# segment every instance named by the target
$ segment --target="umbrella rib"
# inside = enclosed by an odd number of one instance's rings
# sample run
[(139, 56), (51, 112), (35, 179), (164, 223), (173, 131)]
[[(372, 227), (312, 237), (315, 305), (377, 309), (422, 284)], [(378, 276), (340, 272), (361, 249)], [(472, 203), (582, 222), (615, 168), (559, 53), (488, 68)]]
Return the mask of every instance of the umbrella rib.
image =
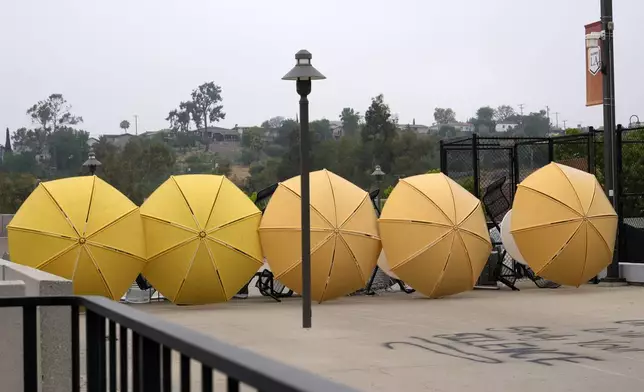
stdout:
[(573, 208), (564, 203), (557, 199), (538, 190), (519, 184), (518, 187), (522, 188), (522, 189), (536, 193), (541, 196), (551, 200), (573, 212), (576, 216), (583, 217), (583, 215), (581, 214)]
[(342, 242), (349, 252), (352, 257), (356, 267), (360, 275), (362, 281), (364, 282), (368, 281), (364, 275), (356, 256), (355, 255), (353, 251), (349, 245), (340, 233), (340, 238)]
[(159, 223), (163, 223), (177, 228), (182, 229), (191, 233), (197, 234), (199, 232), (198, 231), (192, 228), (187, 227), (177, 223), (161, 219), (153, 216), (141, 214), (142, 219), (147, 219), (155, 221)]
[(100, 228), (95, 231), (87, 236), (85, 237), (88, 239), (97, 235), (98, 234), (111, 227), (118, 223), (133, 213), (137, 211), (137, 207), (135, 207), (129, 211), (125, 212), (124, 214)]
[(64, 249), (48, 259), (44, 261), (34, 268), (41, 270), (49, 265), (64, 255), (68, 253), (78, 246), (78, 243), (72, 243), (72, 244), (65, 248)]
[(209, 234), (222, 229), (226, 228), (242, 221), (256, 217), (257, 215), (261, 215), (261, 211), (257, 211), (257, 212), (250, 215), (249, 215), (236, 219), (225, 224), (211, 229), (206, 231)]
[(75, 241), (78, 239), (76, 238), (67, 236), (53, 233), (43, 232), (35, 229), (20, 227), (7, 226), (7, 229), (9, 232), (14, 231), (18, 231), (33, 234), (41, 235), (49, 237), (64, 239), (68, 240)]
[(182, 281), (174, 297), (175, 301), (176, 302), (179, 298), (182, 289), (193, 265), (197, 254), (201, 245), (202, 244), (198, 244), (192, 257), (187, 269), (186, 268), (186, 273), (184, 277), (183, 276)]
[(92, 180), (92, 187), (90, 195), (90, 200), (89, 200), (85, 223), (83, 230), (83, 236), (85, 236), (89, 220), (90, 213), (91, 211), (94, 194), (95, 189), (96, 177), (94, 176)]
[(588, 232), (587, 234), (588, 229), (588, 225), (586, 223), (586, 235), (584, 239), (585, 243), (584, 250), (584, 264), (581, 270), (581, 273), (578, 282), (581, 282), (585, 272), (588, 260)]
[[(333, 227), (339, 227), (337, 220), (337, 204), (335, 198), (335, 194), (332, 182), (331, 181), (329, 174), (329, 173), (325, 168), (324, 172), (327, 178), (332, 195), (332, 201), (333, 201), (335, 224)], [(334, 250), (335, 252), (335, 247)]]
[[(263, 265), (263, 261), (260, 260), (247, 253), (224, 242), (218, 239), (211, 237), (207, 237), (208, 240), (218, 244), (227, 248), (228, 249), (240, 254), (250, 259), (259, 263), (259, 265)], [(213, 259), (214, 261), (214, 256)]]
[[(434, 293), (440, 285), (441, 284), (445, 274), (445, 271), (452, 255), (451, 251), (450, 251), (441, 271), (439, 278), (436, 282), (430, 293), (429, 297), (432, 297)], [(451, 241), (450, 250), (453, 248), (454, 242), (456, 236), (453, 236)]]
[(80, 237), (80, 235), (78, 231), (62, 208), (47, 188), (44, 183), (39, 184), (41, 185), (51, 200), (64, 217), (66, 221), (74, 231), (76, 235)]
[(474, 275), (473, 264), (467, 247), (463, 238), (460, 232), (457, 231), (456, 234), (460, 241), (465, 251), (470, 268), (469, 268), (471, 275), (471, 279), (474, 285), (476, 282)]
[(197, 239), (198, 238), (192, 237), (190, 237), (185, 240), (170, 247), (160, 252), (155, 255), (149, 257), (147, 261), (152, 261), (175, 250), (180, 247), (185, 245)]
[[(223, 184), (225, 177), (222, 176), (219, 186), (217, 190), (217, 194), (216, 194), (207, 219), (205, 223), (205, 225), (204, 229), (209, 226), (208, 225), (210, 220), (216, 204), (220, 195)], [(222, 225), (222, 227), (224, 226), (226, 225)]]
[(457, 225), (461, 222), (457, 222), (456, 213), (456, 204), (453, 190), (447, 176), (443, 175), (442, 177), (445, 182), (446, 182), (447, 186), (450, 191), (452, 203), (454, 210), (454, 216), (453, 223)]
[[(347, 224), (357, 213), (358, 211), (363, 205), (368, 197), (368, 194), (366, 194), (362, 200), (355, 209), (342, 223), (337, 226), (340, 228), (341, 228)], [(337, 210), (336, 213), (337, 215)]]
[(396, 268), (398, 268), (404, 265), (412, 260), (419, 255), (426, 251), (433, 246), (442, 240), (451, 233), (452, 233), (452, 229), (435, 240), (412, 254), (405, 259), (395, 265), (390, 264), (390, 268), (392, 271)]
[[(461, 224), (468, 220), (477, 210), (481, 203), (479, 202), (475, 208), (457, 225), (460, 230), (466, 232), (475, 236), (487, 242), (487, 240), (483, 237), (477, 233), (474, 232), (466, 228), (462, 227), (461, 228)], [(489, 237), (489, 232), (488, 234), (488, 239)]]
[(447, 228), (451, 229), (455, 226), (451, 224), (445, 224), (437, 222), (431, 222), (418, 220), (400, 219), (396, 219), (386, 218), (384, 219), (380, 219), (380, 223), (398, 223), (423, 225)]
[[(276, 279), (279, 279), (286, 274), (296, 268), (298, 264), (302, 262), (302, 258), (299, 258), (291, 265), (287, 268), (281, 273), (278, 275), (277, 273), (275, 276)], [(333, 232), (331, 232), (331, 234), (326, 237), (315, 246), (315, 247), (311, 249), (310, 254), (312, 255), (325, 244), (329, 241), (330, 238), (333, 238)], [(269, 264), (270, 266), (270, 261)]]
[[(554, 165), (557, 169), (564, 177), (572, 189), (579, 206), (581, 212), (584, 214), (586, 213), (576, 190), (572, 183), (568, 177), (559, 166), (559, 165), (556, 164)], [(593, 196), (594, 198), (594, 193)]]
[[(335, 226), (316, 208), (310, 203), (309, 204), (310, 209), (314, 210), (326, 223), (328, 223), (330, 228), (334, 228)], [(280, 183), (280, 186), (284, 188), (288, 191), (290, 192), (297, 197), (301, 199), (301, 196), (289, 188), (285, 186)]]
[(105, 279), (97, 262), (94, 257), (94, 256), (88, 247), (84, 247), (85, 250), (89, 256), (101, 279), (105, 287), (111, 298), (114, 298), (114, 295), (111, 290)]
[(578, 232), (582, 224), (580, 223), (579, 225), (572, 234), (563, 244), (551, 258), (539, 271), (534, 271), (537, 275), (539, 274), (545, 269), (553, 262), (566, 246)]
[[(606, 248), (606, 250), (610, 253), (611, 253), (611, 249), (609, 244), (608, 244), (603, 236), (596, 227), (591, 219), (588, 220), (592, 228), (596, 233), (602, 240), (602, 242)], [(613, 217), (612, 215), (608, 217)]]
[(131, 253), (117, 248), (112, 247), (99, 243), (91, 241), (87, 241), (86, 243), (96, 247), (99, 248), (123, 254), (137, 259), (141, 261), (146, 261), (146, 258)]
[[(302, 228), (298, 227), (262, 227), (258, 228), (259, 233), (260, 232), (282, 231), (292, 232), (290, 231), (300, 232)], [(332, 232), (335, 230), (332, 228), (311, 228), (310, 231), (313, 232)]]
[(198, 221), (183, 191), (176, 181), (175, 177), (171, 175), (171, 178), (177, 189), (180, 193), (188, 208), (195, 223), (195, 224), (199, 231), (201, 231), (201, 226), (200, 226)]
[(448, 221), (454, 223), (447, 215), (430, 197), (420, 190), (413, 185), (403, 179), (401, 182), (407, 185), (413, 190), (417, 192), (421, 195), (433, 205)]
[(78, 268), (79, 263), (81, 255), (83, 251), (83, 246), (79, 247), (79, 251), (75, 261), (74, 263), (74, 267), (72, 275), (72, 282), (74, 281)]
[(204, 242), (203, 245), (205, 246), (209, 256), (210, 261), (213, 267), (215, 272), (222, 291), (226, 299), (228, 298), (228, 294), (226, 292), (225, 285), (224, 287), (223, 281), (219, 272), (219, 269), (215, 260), (214, 255), (208, 244)]
[(340, 233), (343, 234), (351, 235), (360, 237), (364, 237), (377, 240), (380, 240), (380, 238), (381, 237), (370, 234), (351, 230), (349, 230), (339, 229)]
[(579, 218), (564, 220), (541, 224), (540, 225), (523, 228), (515, 230), (511, 230), (511, 233), (519, 233), (545, 228), (547, 227), (560, 225), (569, 223), (578, 222), (582, 221), (584, 219), (580, 217)]
[(319, 303), (323, 302), (324, 298), (330, 282), (331, 275), (333, 268), (335, 260), (335, 255), (337, 244), (337, 235), (333, 235), (334, 239), (333, 250), (332, 249), (331, 262), (327, 278), (325, 282), (325, 286), (321, 296), (320, 299)]

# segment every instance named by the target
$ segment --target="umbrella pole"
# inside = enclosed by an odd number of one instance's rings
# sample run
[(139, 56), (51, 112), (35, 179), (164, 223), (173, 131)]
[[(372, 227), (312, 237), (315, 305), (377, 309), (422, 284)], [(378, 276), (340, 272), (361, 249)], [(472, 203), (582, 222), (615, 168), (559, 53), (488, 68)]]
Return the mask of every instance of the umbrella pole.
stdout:
[(308, 101), (307, 97), (311, 90), (311, 80), (297, 80), (296, 85), (297, 91), (300, 96), (300, 125), (301, 129), (300, 136), (301, 172), (301, 230), (302, 266), (302, 276), (303, 328), (311, 328), (312, 323), (311, 296), (311, 267), (310, 244), (310, 195), (309, 174), (310, 170), (309, 145), (309, 118)]

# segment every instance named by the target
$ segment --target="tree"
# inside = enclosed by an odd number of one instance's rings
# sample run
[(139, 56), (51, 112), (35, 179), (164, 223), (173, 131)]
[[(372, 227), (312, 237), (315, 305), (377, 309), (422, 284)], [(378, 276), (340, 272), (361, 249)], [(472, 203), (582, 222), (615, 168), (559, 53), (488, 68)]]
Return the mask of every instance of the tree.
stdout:
[(216, 85), (211, 81), (202, 84), (192, 91), (191, 96), (192, 99), (190, 103), (186, 103), (186, 108), (193, 114), (193, 121), (198, 118), (199, 122), (203, 121), (204, 127), (207, 130), (209, 121), (212, 123), (217, 122), (225, 118), (225, 114), (223, 111), (223, 105), (220, 104), (222, 100), (221, 95), (222, 91), (221, 87)]
[(49, 155), (49, 167), (57, 171), (53, 177), (63, 177), (77, 175), (87, 157), (89, 150), (87, 142), (89, 138), (89, 133), (81, 130), (76, 130), (70, 127), (60, 127), (54, 132), (50, 133), (47, 140), (47, 144)]
[(545, 136), (549, 132), (550, 128), (550, 124), (545, 110), (542, 110), (538, 112), (532, 112), (527, 116), (523, 116), (522, 121), (523, 131), (526, 136), (536, 137)]
[(71, 112), (71, 106), (64, 98), (62, 94), (51, 94), (47, 99), (39, 101), (26, 111), (31, 118), (33, 123), (37, 123), (46, 132), (55, 131), (58, 126), (65, 125), (75, 125), (84, 121), (82, 117), (73, 115)]
[(130, 122), (128, 120), (124, 120), (120, 122), (120, 128), (123, 129), (124, 133), (127, 133), (130, 126)]
[(310, 130), (312, 138), (316, 141), (320, 141), (329, 140), (333, 138), (333, 133), (331, 127), (330, 121), (326, 119), (322, 119), (320, 120), (316, 120), (310, 123)]
[(342, 108), (342, 111), (339, 117), (341, 119), (343, 130), (344, 135), (350, 136), (357, 135), (359, 129), (361, 114), (350, 107)]
[(263, 149), (264, 145), (263, 138), (262, 139), (263, 130), (262, 128), (255, 127), (247, 129), (242, 133), (241, 144), (243, 148), (242, 155), (242, 160), (244, 164), (250, 164), (258, 160)]
[(10, 135), (9, 128), (6, 128), (5, 144), (4, 147), (6, 152), (12, 152), (12, 148), (10, 139)]
[(372, 98), (372, 102), (365, 114), (365, 125), (361, 132), (361, 137), (364, 145), (363, 166), (366, 169), (378, 163), (385, 172), (391, 172), (391, 167), (393, 160), (392, 144), (397, 135), (397, 125), (392, 116), (390, 108), (384, 101), (384, 96), (381, 94)]
[(516, 115), (516, 113), (512, 106), (508, 105), (502, 105), (497, 107), (497, 108), (494, 112), (494, 119), (498, 122), (503, 122)]
[(476, 113), (476, 118), (474, 123), (477, 132), (482, 132), (486, 130), (489, 132), (495, 131), (495, 120), (494, 122), (495, 110), (489, 106), (485, 106), (478, 109)]
[(436, 123), (439, 124), (447, 124), (452, 123), (456, 121), (455, 116), (456, 116), (454, 111), (450, 108), (440, 108), (436, 107), (434, 111), (434, 118)]
[(269, 129), (277, 129), (281, 127), (286, 120), (284, 117), (280, 116), (275, 116), (277, 117), (273, 117), (268, 120), (264, 121), (261, 125), (262, 128)]
[(0, 188), (3, 192), (0, 192), (0, 213), (12, 214), (16, 212), (24, 201), (31, 193), (37, 184), (38, 182), (37, 178), (30, 174), (18, 173), (0, 173)]
[(444, 125), (440, 127), (439, 132), (439, 136), (446, 138), (455, 137), (458, 133), (455, 127), (447, 125)]
[(25, 151), (31, 151), (37, 154), (42, 154), (46, 140), (46, 132), (41, 128), (33, 130), (22, 127), (22, 128), (17, 129), (11, 137), (13, 140), (13, 147), (17, 150), (22, 152)]

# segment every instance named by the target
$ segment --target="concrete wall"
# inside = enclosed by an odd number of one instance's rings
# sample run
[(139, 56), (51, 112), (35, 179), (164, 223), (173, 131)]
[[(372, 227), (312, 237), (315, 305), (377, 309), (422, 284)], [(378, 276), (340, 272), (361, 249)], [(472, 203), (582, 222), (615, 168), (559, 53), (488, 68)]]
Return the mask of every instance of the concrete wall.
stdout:
[(13, 214), (0, 214), (0, 237), (7, 237), (7, 234), (6, 227), (14, 216)]
[[(67, 307), (51, 307), (40, 309), (38, 314), (39, 364), (41, 379), (41, 392), (62, 392), (71, 390), (71, 309)], [(18, 282), (22, 282), (22, 289), (25, 296), (46, 296), (73, 295), (73, 289), (71, 281), (48, 273), (0, 259), (0, 280), (5, 281), (5, 285), (13, 286)], [(6, 313), (2, 310), (5, 324), (0, 324), (0, 335), (4, 340), (5, 333), (16, 333), (13, 329), (17, 328), (20, 337), (5, 343), (11, 347), (2, 348), (1, 357), (10, 356), (20, 358), (19, 372), (12, 372), (22, 375), (22, 311), (18, 309), (7, 309), (20, 312)], [(1, 367), (0, 380), (4, 380), (8, 374), (4, 374), (9, 368)], [(7, 389), (3, 387), (0, 389), (9, 391), (15, 389)], [(5, 296), (9, 294), (0, 294)]]
[[(2, 316), (0, 320), (0, 378), (2, 385), (2, 390), (11, 391), (23, 391), (23, 359), (22, 336), (22, 309), (14, 308), (4, 308), (0, 310)], [(13, 297), (25, 295), (25, 283), (22, 281), (0, 281), (0, 297)]]

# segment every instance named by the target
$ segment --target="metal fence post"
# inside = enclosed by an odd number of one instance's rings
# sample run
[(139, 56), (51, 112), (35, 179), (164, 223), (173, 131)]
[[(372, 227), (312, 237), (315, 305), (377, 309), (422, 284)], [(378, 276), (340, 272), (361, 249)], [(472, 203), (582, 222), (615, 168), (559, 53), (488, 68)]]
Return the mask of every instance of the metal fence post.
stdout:
[(548, 161), (549, 163), (554, 161), (555, 160), (554, 153), (554, 142), (553, 137), (548, 137)]
[(595, 131), (593, 127), (589, 127), (589, 131), (587, 141), (587, 145), (588, 167), (588, 172), (596, 175), (595, 170)]
[(623, 184), (622, 151), (623, 149), (622, 134), (623, 128), (621, 124), (616, 126), (616, 131), (614, 136), (615, 150), (614, 165), (615, 163), (615, 176), (613, 180), (614, 187), (614, 192), (613, 196), (617, 207), (616, 212), (618, 216), (618, 221), (616, 243), (613, 259), (613, 261), (609, 267), (616, 268), (617, 270), (615, 276), (620, 277), (619, 267), (620, 255), (623, 245), (620, 233), (622, 232), (623, 224), (623, 200), (622, 196)]
[(474, 194), (478, 199), (480, 196), (480, 189), (479, 166), (478, 141), (478, 136), (475, 132), (472, 135), (472, 165), (473, 175), (474, 188), (473, 190)]
[(440, 140), (439, 143), (440, 168), (441, 172), (445, 174), (446, 176), (448, 173), (447, 164), (447, 160), (445, 148), (443, 140)]
[(515, 143), (512, 148), (512, 155), (513, 177), (513, 182), (511, 191), (512, 193), (512, 200), (516, 192), (517, 187), (520, 182), (520, 170), (518, 150), (519, 144)]

